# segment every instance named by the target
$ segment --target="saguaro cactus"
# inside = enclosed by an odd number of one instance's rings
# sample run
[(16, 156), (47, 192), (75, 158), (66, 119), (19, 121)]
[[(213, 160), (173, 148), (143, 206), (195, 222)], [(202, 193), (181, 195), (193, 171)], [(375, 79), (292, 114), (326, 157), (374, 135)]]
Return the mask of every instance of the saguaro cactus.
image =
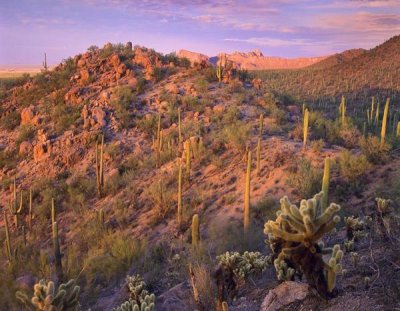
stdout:
[(328, 205), (329, 186), (330, 174), (330, 159), (327, 157), (325, 160), (324, 172), (322, 184), (322, 190), (323, 194), (322, 201), (322, 208), (325, 209)]
[(247, 233), (250, 225), (250, 193), (251, 173), (251, 151), (248, 152), (247, 161), (246, 182), (245, 187), (244, 208), (244, 230), (245, 234)]
[(181, 145), (183, 141), (181, 126), (181, 110), (182, 109), (178, 108), (178, 134), (179, 144)]
[(155, 149), (156, 147), (157, 163), (157, 167), (161, 166), (160, 165), (160, 160), (162, 143), (161, 120), (161, 114), (158, 114), (158, 115), (157, 134), (156, 144)]
[(61, 254), (59, 241), (58, 234), (58, 227), (56, 219), (56, 211), (55, 207), (54, 198), (52, 198), (51, 209), (51, 218), (52, 228), (53, 244), (54, 256), (55, 260), (56, 274), (59, 282), (61, 282), (63, 278), (62, 263), (62, 256)]
[(11, 242), (10, 239), (9, 227), (8, 220), (6, 213), (6, 212), (4, 209), (3, 216), (4, 214), (5, 225), (6, 243), (6, 245), (7, 257), (10, 262), (12, 261)]
[(97, 188), (98, 196), (101, 198), (103, 194), (104, 182), (104, 176), (103, 157), (104, 137), (104, 135), (101, 136), (101, 140), (100, 149), (98, 141), (96, 141), (96, 176)]
[(177, 208), (177, 219), (178, 225), (180, 228), (182, 221), (182, 165), (180, 161), (179, 165), (178, 180), (178, 189)]
[(343, 127), (345, 124), (345, 117), (346, 109), (345, 98), (346, 97), (342, 96), (341, 103), (339, 107), (339, 112), (341, 120), (341, 123)]
[(42, 64), (43, 64), (43, 67), (46, 72), (48, 69), (47, 60), (47, 56), (45, 52), (44, 56), (44, 60)]
[(223, 82), (222, 81), (223, 73), (223, 68), (224, 68), (222, 64), (223, 63), (224, 55), (225, 57), (225, 64), (226, 62), (226, 56), (225, 54), (221, 54), (221, 59), (219, 60), (219, 64), (217, 66), (216, 73), (219, 83)]
[(190, 182), (190, 178), (191, 162), (191, 145), (190, 140), (187, 140), (185, 143), (185, 149), (184, 147), (185, 152), (186, 162), (186, 177), (188, 182)]
[(384, 146), (385, 142), (386, 130), (388, 113), (389, 109), (389, 104), (390, 100), (391, 99), (387, 98), (385, 106), (384, 111), (382, 122), (381, 133), (381, 137), (380, 148), (382, 149)]
[(32, 188), (30, 188), (29, 191), (29, 230), (32, 231), (33, 214), (32, 205)]
[(23, 194), (21, 190), (20, 196), (20, 200), (18, 205), (17, 198), (16, 185), (16, 181), (14, 177), (13, 188), (13, 197), (11, 201), (10, 199), (9, 205), (9, 209), (10, 213), (14, 216), (14, 222), (16, 229), (17, 230), (19, 226), (19, 215), (21, 214), (23, 205)]
[(192, 232), (192, 246), (197, 249), (199, 244), (200, 237), (199, 226), (199, 218), (198, 214), (194, 214), (192, 218), (192, 228), (191, 226)]
[(263, 116), (261, 113), (259, 116), (259, 138), (262, 138), (263, 130)]
[(257, 148), (257, 167), (256, 165), (257, 176), (260, 176), (261, 166), (261, 138), (258, 139)]
[(308, 132), (309, 116), (309, 112), (307, 108), (306, 108), (304, 113), (303, 128), (303, 148), (306, 149), (307, 141)]

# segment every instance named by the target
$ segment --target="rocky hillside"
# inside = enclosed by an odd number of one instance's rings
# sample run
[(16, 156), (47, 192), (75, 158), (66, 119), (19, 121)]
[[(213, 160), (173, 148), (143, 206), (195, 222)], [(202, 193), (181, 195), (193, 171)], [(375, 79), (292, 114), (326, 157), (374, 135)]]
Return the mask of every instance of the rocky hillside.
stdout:
[(326, 69), (333, 67), (337, 65), (344, 65), (351, 62), (354, 59), (360, 56), (366, 52), (366, 50), (362, 49), (351, 49), (353, 50), (348, 50), (341, 53), (337, 53), (326, 58), (310, 66), (311, 68)]
[(184, 50), (180, 50), (177, 54), (179, 56), (188, 58), (193, 63), (203, 60), (208, 61), (214, 64), (219, 63), (220, 58), (226, 56), (227, 60), (232, 63), (233, 67), (237, 69), (248, 70), (260, 70), (283, 69), (294, 69), (303, 68), (319, 62), (325, 59), (326, 57), (295, 58), (290, 59), (286, 58), (264, 56), (260, 50), (254, 50), (248, 53), (236, 52), (230, 54), (226, 53), (219, 54), (218, 56), (212, 57), (208, 57), (202, 54), (197, 53)]
[(223, 305), (233, 311), (310, 310), (386, 310), (399, 307), (400, 282), (399, 257), (400, 210), (398, 136), (389, 122), (385, 137), (376, 136), (387, 121), (381, 113), (363, 130), (364, 114), (361, 118), (344, 104), (340, 118), (321, 107), (302, 111), (302, 101), (284, 102), (267, 83), (228, 66), (217, 68), (206, 62), (191, 65), (189, 59), (163, 54), (128, 43), (89, 48), (89, 50), (33, 77), (25, 77), (1, 84), (0, 151), (0, 242), (5, 245), (0, 250), (0, 305), (3, 310), (24, 310), (33, 308), (32, 302), (45, 300), (32, 287), (51, 294), (54, 285), (69, 282), (57, 299), (49, 294), (46, 301), (59, 310), (120, 310), (124, 307), (160, 310), (222, 310)]

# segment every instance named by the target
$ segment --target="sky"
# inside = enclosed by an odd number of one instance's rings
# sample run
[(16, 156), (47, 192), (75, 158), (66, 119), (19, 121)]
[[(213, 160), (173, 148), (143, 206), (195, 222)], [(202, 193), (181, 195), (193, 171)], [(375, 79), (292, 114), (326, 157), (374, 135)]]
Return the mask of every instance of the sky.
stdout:
[(286, 57), (307, 57), (327, 55), (353, 48), (371, 48), (400, 33), (400, 0), (214, 0), (70, 0), (0, 0), (0, 65), (28, 65), (41, 66), (45, 53), (51, 66), (67, 58), (86, 51), (89, 46), (94, 45), (101, 47), (108, 42), (117, 43), (130, 41), (135, 45), (142, 45), (163, 53), (168, 53), (182, 49), (190, 50), (213, 56), (221, 52), (261, 50), (264, 55)]

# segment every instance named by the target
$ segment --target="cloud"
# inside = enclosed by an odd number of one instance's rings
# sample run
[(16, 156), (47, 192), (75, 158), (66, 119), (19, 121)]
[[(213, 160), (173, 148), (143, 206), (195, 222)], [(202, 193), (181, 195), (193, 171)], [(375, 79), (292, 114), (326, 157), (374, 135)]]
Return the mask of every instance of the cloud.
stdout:
[(250, 37), (252, 38), (247, 38), (243, 39), (239, 38), (227, 38), (223, 40), (225, 41), (238, 42), (242, 42), (251, 44), (259, 46), (274, 47), (286, 47), (299, 46), (314, 45), (315, 43), (308, 39), (282, 39), (266, 37)]

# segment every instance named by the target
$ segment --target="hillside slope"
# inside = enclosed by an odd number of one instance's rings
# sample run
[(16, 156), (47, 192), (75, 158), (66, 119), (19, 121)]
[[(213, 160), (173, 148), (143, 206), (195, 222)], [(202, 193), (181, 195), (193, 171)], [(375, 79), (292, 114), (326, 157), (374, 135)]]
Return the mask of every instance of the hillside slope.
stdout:
[[(215, 67), (209, 65), (191, 68), (187, 60), (128, 43), (115, 45), (109, 44), (66, 60), (53, 70), (43, 72), (32, 78), (25, 77), (4, 88), (1, 94), (0, 139), (0, 202), (10, 202), (11, 210), (3, 203), (0, 218), (0, 242), (11, 246), (0, 250), (0, 305), (6, 310), (19, 310), (25, 308), (15, 297), (15, 291), (22, 290), (31, 298), (33, 285), (41, 279), (60, 281), (75, 279), (81, 290), (79, 299), (82, 309), (111, 310), (130, 298), (125, 276), (141, 274), (147, 285), (146, 290), (157, 295), (155, 311), (217, 310), (216, 300), (224, 298), (232, 311), (270, 311), (261, 307), (265, 296), (269, 293), (280, 301), (286, 301), (286, 292), (275, 295), (273, 291), (292, 283), (278, 281), (273, 261), (278, 255), (271, 236), (263, 234), (265, 221), (276, 220), (281, 198), (287, 195), (295, 205), (320, 191), (325, 158), (332, 158), (328, 201), (341, 204), (340, 217), (356, 217), (356, 235), (343, 220), (336, 225), (337, 231), (329, 231), (320, 239), (329, 247), (339, 243), (344, 253), (342, 264), (346, 272), (337, 277), (335, 289), (322, 299), (319, 290), (304, 271), (298, 268), (292, 279), (306, 288), (306, 297), (297, 297), (285, 307), (292, 310), (303, 309), (343, 310), (345, 305), (368, 311), (379, 305), (384, 309), (400, 306), (394, 298), (400, 293), (399, 256), (399, 194), (400, 157), (384, 144), (381, 150), (376, 136), (364, 140), (356, 119), (347, 118), (346, 125), (327, 117), (324, 109), (311, 111), (308, 143), (303, 147), (301, 105), (286, 105), (264, 86), (260, 88), (246, 75), (224, 70), (222, 82), (217, 80)], [(250, 260), (250, 266), (240, 267), (251, 276), (246, 280), (228, 269), (225, 273), (226, 292), (217, 290), (221, 263), (216, 257), (227, 252), (237, 252), (252, 257), (245, 251), (260, 252), (252, 255), (263, 260)], [(63, 277), (57, 274), (57, 253), (53, 244), (53, 220), (57, 222)], [(374, 200), (379, 196), (392, 199), (391, 208), (380, 213)], [(388, 129), (386, 141), (396, 148), (399, 139)], [(310, 248), (322, 259), (321, 244), (313, 244)], [(103, 158), (104, 183), (100, 183), (100, 162)], [(200, 224), (198, 230), (191, 227), (196, 213)], [(368, 129), (371, 135), (380, 130), (377, 126)], [(197, 298), (191, 286), (193, 282), (200, 294)], [(193, 242), (196, 231), (201, 239), (197, 244)], [(19, 201), (24, 207), (18, 212)]]

